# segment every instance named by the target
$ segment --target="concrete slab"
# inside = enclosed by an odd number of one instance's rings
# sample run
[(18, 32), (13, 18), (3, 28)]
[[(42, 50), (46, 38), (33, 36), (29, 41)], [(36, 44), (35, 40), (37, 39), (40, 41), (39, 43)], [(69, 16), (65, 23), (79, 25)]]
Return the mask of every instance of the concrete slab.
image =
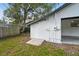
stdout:
[(79, 37), (62, 37), (62, 43), (69, 44), (79, 45)]
[(32, 39), (27, 42), (25, 43), (32, 45), (39, 46), (45, 41), (41, 39)]

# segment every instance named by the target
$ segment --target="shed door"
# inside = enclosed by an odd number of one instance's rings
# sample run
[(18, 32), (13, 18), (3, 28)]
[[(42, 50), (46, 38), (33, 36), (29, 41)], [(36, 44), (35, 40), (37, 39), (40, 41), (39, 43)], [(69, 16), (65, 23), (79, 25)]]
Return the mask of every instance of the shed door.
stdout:
[(50, 28), (49, 35), (49, 41), (53, 42), (57, 42), (60, 38), (61, 37), (60, 33), (60, 29), (58, 28), (53, 29), (55, 28), (51, 29)]
[(49, 40), (50, 42), (54, 42), (54, 40), (56, 36), (55, 37), (55, 33), (54, 29), (50, 28), (49, 31)]

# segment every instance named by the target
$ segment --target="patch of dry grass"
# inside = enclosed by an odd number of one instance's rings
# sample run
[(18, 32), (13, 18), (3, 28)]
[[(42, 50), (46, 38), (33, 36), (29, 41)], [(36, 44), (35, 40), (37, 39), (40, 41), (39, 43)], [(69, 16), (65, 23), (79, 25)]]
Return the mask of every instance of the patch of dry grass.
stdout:
[(0, 40), (0, 55), (5, 56), (61, 56), (66, 55), (63, 49), (57, 48), (54, 47), (52, 43), (49, 43), (45, 42), (40, 46), (34, 46), (26, 44), (26, 41), (30, 40), (29, 39), (29, 35), (28, 34), (26, 35), (27, 34), (23, 34), (18, 36), (12, 37), (11, 37), (3, 39)]

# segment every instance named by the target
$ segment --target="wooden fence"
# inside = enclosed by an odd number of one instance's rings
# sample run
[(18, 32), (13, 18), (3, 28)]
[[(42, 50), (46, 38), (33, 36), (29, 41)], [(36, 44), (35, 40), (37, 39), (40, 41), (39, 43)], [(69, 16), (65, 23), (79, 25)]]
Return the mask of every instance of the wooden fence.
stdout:
[(17, 25), (6, 25), (8, 26), (4, 25), (6, 26), (0, 26), (0, 38), (9, 37), (7, 36), (12, 36), (20, 34), (20, 29), (19, 31), (20, 27)]

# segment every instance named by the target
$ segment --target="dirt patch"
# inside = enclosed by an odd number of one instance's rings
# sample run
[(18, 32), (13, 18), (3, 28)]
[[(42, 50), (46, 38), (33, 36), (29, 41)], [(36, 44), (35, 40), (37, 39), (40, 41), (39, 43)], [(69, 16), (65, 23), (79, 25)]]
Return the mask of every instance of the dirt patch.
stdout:
[(58, 43), (55, 44), (54, 42), (53, 46), (56, 48), (60, 48), (64, 50), (67, 56), (68, 55), (79, 55), (79, 45), (75, 45), (65, 44), (56, 44)]

